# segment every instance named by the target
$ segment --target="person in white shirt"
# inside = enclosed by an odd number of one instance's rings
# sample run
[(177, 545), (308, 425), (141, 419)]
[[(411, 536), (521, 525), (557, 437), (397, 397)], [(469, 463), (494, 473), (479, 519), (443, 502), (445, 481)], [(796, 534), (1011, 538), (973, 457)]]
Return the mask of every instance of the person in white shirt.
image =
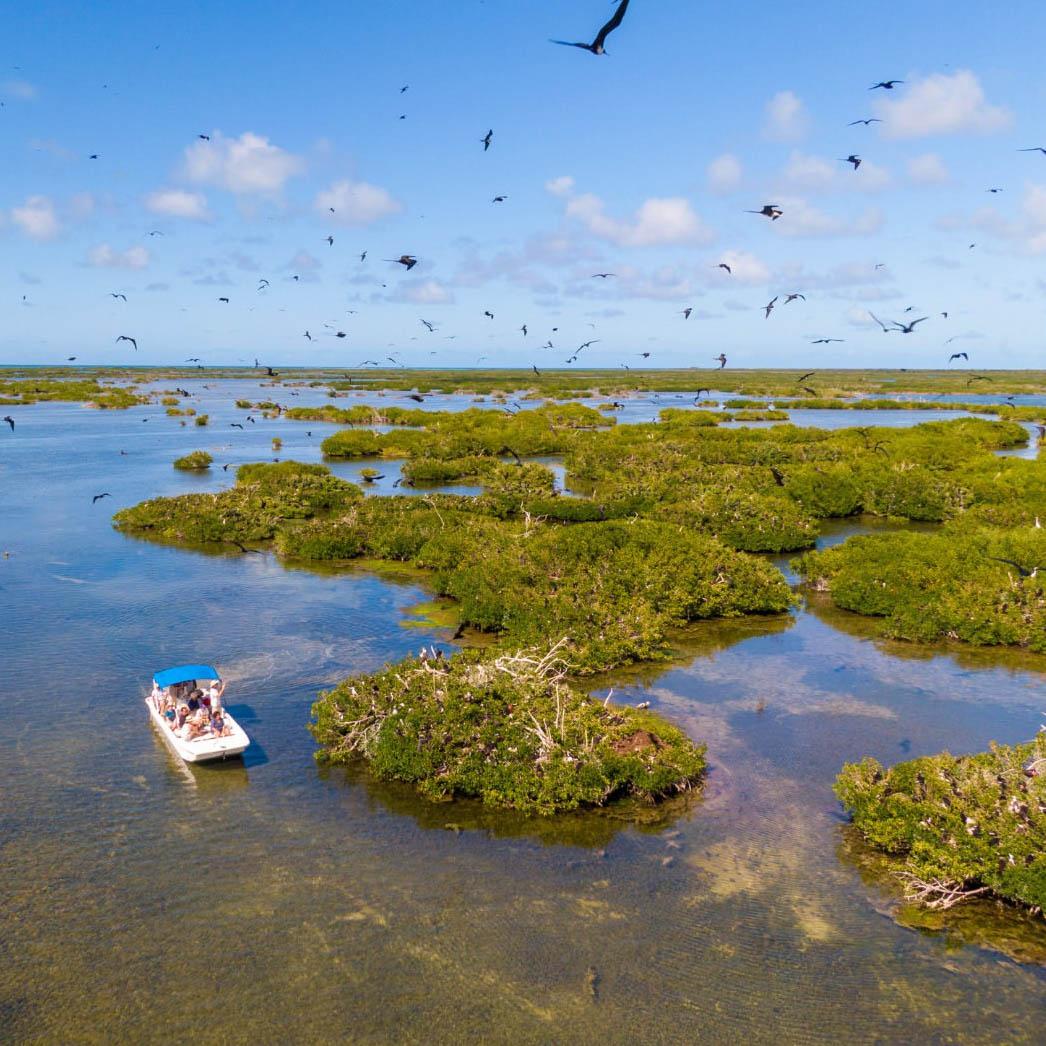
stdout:
[(221, 710), (222, 704), (222, 697), (225, 687), (224, 681), (216, 680), (204, 691), (205, 704), (209, 702), (209, 707), (212, 714)]

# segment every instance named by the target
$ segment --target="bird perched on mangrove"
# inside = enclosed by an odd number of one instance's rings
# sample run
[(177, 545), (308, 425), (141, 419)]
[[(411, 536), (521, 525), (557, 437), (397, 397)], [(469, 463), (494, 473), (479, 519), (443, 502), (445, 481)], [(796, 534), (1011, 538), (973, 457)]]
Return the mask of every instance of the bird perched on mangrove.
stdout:
[(559, 45), (570, 46), (586, 50), (597, 56), (605, 54), (605, 42), (609, 34), (620, 26), (629, 4), (629, 0), (618, 0), (618, 6), (609, 20), (601, 28), (592, 43), (578, 42), (572, 42), (554, 39), (549, 41)]
[(129, 336), (125, 336), (121, 335), (116, 338), (116, 342), (126, 341), (132, 344), (132, 345), (136, 352), (138, 348), (137, 343), (135, 338)]
[(767, 217), (772, 221), (776, 221), (783, 213), (779, 206), (771, 204), (767, 204), (758, 210), (746, 210), (746, 213), (751, 213), (761, 215)]

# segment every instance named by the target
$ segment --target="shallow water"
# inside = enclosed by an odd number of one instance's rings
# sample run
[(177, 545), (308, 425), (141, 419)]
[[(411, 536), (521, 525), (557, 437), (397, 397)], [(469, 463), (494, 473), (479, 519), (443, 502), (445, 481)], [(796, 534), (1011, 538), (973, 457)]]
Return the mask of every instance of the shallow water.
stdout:
[[(985, 905), (936, 934), (904, 928), (892, 916), (897, 897), (853, 845), (830, 790), (840, 763), (869, 754), (887, 762), (944, 749), (970, 750), (1031, 737), (1046, 706), (1046, 658), (989, 651), (927, 650), (876, 641), (874, 623), (815, 603), (788, 617), (704, 624), (679, 638), (679, 660), (596, 681), (622, 701), (648, 700), (710, 746), (707, 788), (660, 823), (636, 827), (602, 814), (534, 822), (464, 804), (434, 806), (362, 774), (320, 770), (304, 725), (317, 690), (449, 635), (422, 620), (404, 628), (405, 610), (428, 596), (419, 583), (365, 573), (287, 570), (270, 556), (208, 555), (131, 540), (110, 529), (111, 513), (146, 497), (231, 484), (233, 470), (197, 477), (170, 469), (174, 456), (202, 446), (219, 464), (269, 458), (272, 435), (284, 438), (283, 459), (319, 460), (318, 442), (335, 426), (264, 419), (230, 430), (240, 389), (204, 390), (211, 427), (182, 427), (156, 407), (105, 413), (55, 403), (17, 409), (17, 431), (0, 441), (0, 480), (6, 508), (0, 527), (0, 583), (5, 611), (0, 752), (0, 1035), (22, 1041), (200, 1040), (524, 1041), (1041, 1041), (1045, 967), (1011, 958), (1046, 954), (1044, 927), (1022, 922), (1019, 948), (1011, 924)], [(149, 725), (141, 700), (152, 669), (194, 659), (215, 661), (229, 681), (229, 705), (254, 739), (244, 762), (189, 770), (175, 760)], [(851, 531), (832, 527), (826, 542)]]

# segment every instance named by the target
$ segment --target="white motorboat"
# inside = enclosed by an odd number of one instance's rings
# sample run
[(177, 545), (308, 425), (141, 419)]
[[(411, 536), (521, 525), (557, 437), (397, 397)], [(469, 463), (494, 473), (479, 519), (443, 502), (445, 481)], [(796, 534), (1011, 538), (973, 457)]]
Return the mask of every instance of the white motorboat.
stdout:
[[(242, 754), (251, 743), (248, 736), (221, 704), (219, 732), (211, 714), (210, 704), (219, 705), (217, 696), (223, 689), (218, 671), (207, 665), (183, 665), (157, 672), (153, 676), (153, 690), (145, 700), (152, 720), (172, 750), (187, 763), (194, 763), (225, 759)], [(179, 706), (189, 706), (191, 700), (200, 705), (200, 710), (193, 709), (187, 720), (178, 712)], [(198, 690), (204, 695), (193, 700), (191, 695)], [(170, 707), (174, 704), (174, 719), (170, 718)]]

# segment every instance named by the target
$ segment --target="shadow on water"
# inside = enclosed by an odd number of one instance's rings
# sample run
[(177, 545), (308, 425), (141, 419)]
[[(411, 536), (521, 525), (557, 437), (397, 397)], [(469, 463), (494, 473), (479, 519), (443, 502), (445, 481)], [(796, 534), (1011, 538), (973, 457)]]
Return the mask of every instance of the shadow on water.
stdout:
[(871, 848), (851, 825), (840, 826), (836, 855), (841, 864), (856, 869), (862, 883), (869, 891), (868, 901), (876, 912), (895, 921), (900, 926), (942, 939), (946, 951), (955, 953), (966, 947), (975, 947), (1000, 953), (1019, 963), (1039, 965), (1046, 964), (1046, 939), (1040, 921), (1030, 917), (1023, 910), (996, 900), (976, 898), (943, 911), (933, 911), (906, 903), (896, 874), (903, 863)]
[(529, 839), (545, 846), (565, 846), (593, 850), (606, 848), (620, 832), (631, 829), (646, 833), (656, 834), (674, 825), (701, 804), (700, 788), (654, 805), (625, 798), (601, 808), (581, 810), (547, 817), (525, 815), (514, 811), (494, 808), (472, 799), (457, 799), (440, 803), (425, 799), (406, 783), (378, 780), (362, 764), (348, 767), (318, 767), (320, 779), (334, 785), (364, 789), (369, 802), (398, 817), (408, 818), (424, 830), (486, 835), (490, 839)]

